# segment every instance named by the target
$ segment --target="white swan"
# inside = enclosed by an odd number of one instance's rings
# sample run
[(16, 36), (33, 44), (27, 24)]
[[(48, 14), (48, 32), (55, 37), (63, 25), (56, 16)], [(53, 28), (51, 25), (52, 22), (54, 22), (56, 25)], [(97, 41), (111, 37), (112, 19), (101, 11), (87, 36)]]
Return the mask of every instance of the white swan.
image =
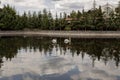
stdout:
[(64, 42), (64, 43), (68, 44), (66, 43), (70, 43), (70, 40), (69, 39), (65, 39)]
[(53, 39), (52, 42), (52, 43), (56, 44), (54, 43), (57, 43), (57, 39)]

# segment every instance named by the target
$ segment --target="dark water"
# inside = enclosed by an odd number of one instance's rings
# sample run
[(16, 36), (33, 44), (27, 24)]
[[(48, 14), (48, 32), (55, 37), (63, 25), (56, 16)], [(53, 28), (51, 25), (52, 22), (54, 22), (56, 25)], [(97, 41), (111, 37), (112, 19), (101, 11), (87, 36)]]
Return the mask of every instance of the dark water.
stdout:
[(52, 40), (54, 38), (46, 37), (1, 37), (0, 40), (0, 80), (120, 80), (120, 39), (71, 39), (71, 43), (67, 44), (64, 43), (64, 38), (55, 38), (57, 39), (57, 43), (53, 45)]

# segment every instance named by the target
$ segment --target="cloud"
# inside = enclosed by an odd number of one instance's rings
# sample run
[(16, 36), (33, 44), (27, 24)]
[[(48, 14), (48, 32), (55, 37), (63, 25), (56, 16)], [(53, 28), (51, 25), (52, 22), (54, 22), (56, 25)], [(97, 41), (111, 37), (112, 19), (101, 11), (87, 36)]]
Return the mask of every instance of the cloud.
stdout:
[[(52, 11), (52, 13), (56, 14), (54, 13), (59, 12), (57, 13), (62, 12), (66, 12), (68, 13), (73, 10), (79, 10), (83, 9), (83, 8), (87, 10), (92, 8), (93, 0), (92, 1), (90, 0), (1, 0), (3, 6), (5, 4), (10, 4), (11, 6), (15, 6), (17, 10), (17, 11), (21, 12), (30, 10), (31, 11), (36, 11), (43, 10), (45, 8)], [(103, 5), (107, 3), (108, 1), (108, 0), (96, 0), (98, 6), (101, 5)], [(115, 5), (117, 4), (119, 0), (109, 0), (109, 2), (111, 4)]]
[(61, 4), (61, 6), (71, 9), (74, 9), (72, 10), (76, 9), (80, 9), (84, 7), (83, 3), (73, 2), (75, 3), (69, 3)]
[(24, 2), (26, 0), (14, 0), (14, 2)]
[(32, 11), (37, 11), (37, 12), (44, 9), (44, 8), (48, 8), (47, 5), (46, 5), (44, 0), (4, 0), (3, 2), (2, 0), (2, 5), (10, 4), (9, 5), (16, 8), (17, 12), (20, 12), (18, 13), (23, 14), (26, 10), (28, 12), (29, 11), (34, 12)]
[(63, 1), (61, 0), (51, 0), (54, 1)]

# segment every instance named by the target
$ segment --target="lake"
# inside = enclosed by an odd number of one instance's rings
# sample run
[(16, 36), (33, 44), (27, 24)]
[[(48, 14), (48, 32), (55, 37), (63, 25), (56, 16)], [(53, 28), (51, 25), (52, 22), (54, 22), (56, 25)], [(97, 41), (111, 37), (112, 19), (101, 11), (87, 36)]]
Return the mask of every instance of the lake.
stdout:
[[(68, 43), (63, 42), (66, 38), (45, 37), (29, 37), (25, 36), (23, 37), (0, 37), (0, 80), (120, 80), (120, 39), (113, 38), (109, 39), (102, 39), (86, 38), (88, 39), (82, 38), (67, 38), (71, 41)], [(53, 39), (55, 39), (57, 43), (52, 43)]]

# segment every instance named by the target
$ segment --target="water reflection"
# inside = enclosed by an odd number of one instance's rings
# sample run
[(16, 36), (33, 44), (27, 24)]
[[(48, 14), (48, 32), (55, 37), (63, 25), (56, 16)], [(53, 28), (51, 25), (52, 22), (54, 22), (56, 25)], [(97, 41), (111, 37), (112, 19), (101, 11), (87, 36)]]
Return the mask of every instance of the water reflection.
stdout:
[(120, 70), (119, 66), (120, 60), (120, 39), (71, 39), (70, 43), (66, 44), (64, 42), (65, 38), (56, 38), (58, 43), (54, 44), (53, 44), (51, 40), (55, 38), (47, 37), (1, 37), (0, 40), (0, 80), (80, 80), (78, 79), (87, 80), (119, 80), (120, 78), (120, 74), (119, 70)]

